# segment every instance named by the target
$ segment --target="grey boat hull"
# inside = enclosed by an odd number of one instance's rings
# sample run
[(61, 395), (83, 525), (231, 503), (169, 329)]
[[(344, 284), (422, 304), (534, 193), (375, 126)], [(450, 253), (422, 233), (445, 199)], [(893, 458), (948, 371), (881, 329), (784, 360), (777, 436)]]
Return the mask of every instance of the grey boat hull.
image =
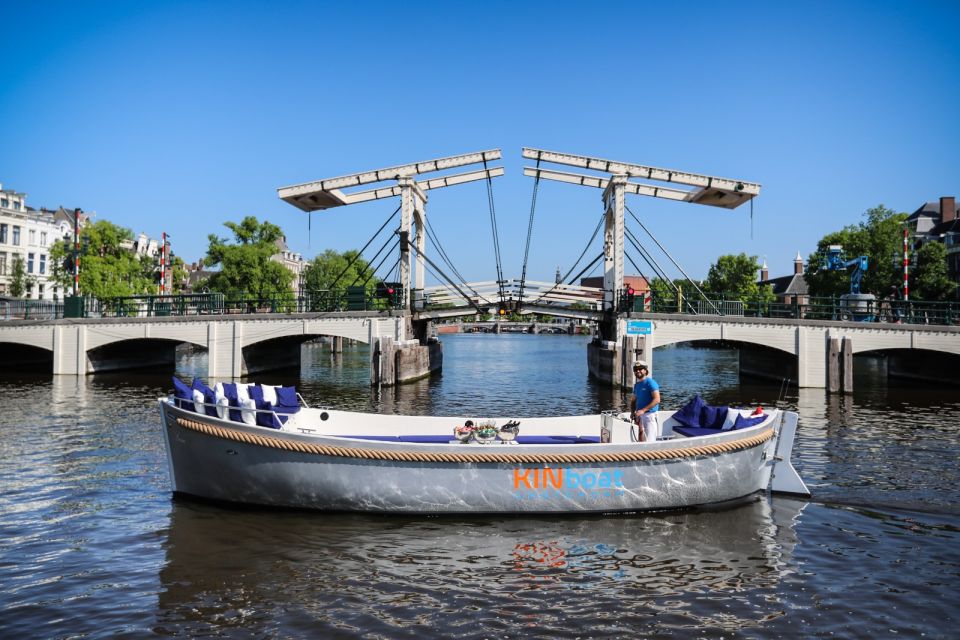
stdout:
[[(165, 398), (160, 405), (173, 492), (210, 499), (244, 504), (330, 511), (442, 514), (471, 513), (571, 513), (638, 511), (682, 508), (729, 501), (772, 488), (775, 467), (780, 464), (783, 477), (799, 479), (788, 460), (797, 415), (781, 411), (773, 420), (757, 427), (700, 438), (681, 438), (646, 444), (493, 445), (421, 444), (357, 440), (341, 436), (272, 430), (205, 416), (177, 408)], [(650, 452), (651, 459), (631, 460), (606, 459), (626, 456), (641, 450)], [(353, 421), (369, 420), (379, 422), (390, 417), (349, 413)], [(524, 456), (547, 459), (559, 455), (567, 460), (542, 462), (516, 461)], [(503, 455), (500, 461), (475, 461), (473, 454)], [(782, 446), (782, 437), (789, 436), (788, 447)], [(466, 459), (449, 462), (451, 454)], [(584, 420), (599, 420), (599, 416), (583, 416)]]

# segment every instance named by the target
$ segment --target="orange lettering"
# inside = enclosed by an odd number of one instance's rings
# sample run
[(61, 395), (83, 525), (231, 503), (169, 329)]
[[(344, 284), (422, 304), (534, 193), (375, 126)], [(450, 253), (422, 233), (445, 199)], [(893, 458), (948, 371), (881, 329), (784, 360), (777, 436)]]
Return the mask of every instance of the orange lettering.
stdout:
[[(519, 469), (514, 469), (513, 474), (513, 485), (515, 490), (520, 488), (521, 481), (528, 490), (535, 487), (530, 484), (529, 477), (531, 469), (524, 470), (522, 474), (521, 474)], [(536, 479), (534, 476), (534, 481), (536, 485)]]
[(562, 488), (563, 480), (563, 468), (552, 469), (546, 468), (543, 471), (543, 478), (544, 480), (543, 485), (545, 489), (548, 485), (548, 483), (553, 485), (557, 489)]

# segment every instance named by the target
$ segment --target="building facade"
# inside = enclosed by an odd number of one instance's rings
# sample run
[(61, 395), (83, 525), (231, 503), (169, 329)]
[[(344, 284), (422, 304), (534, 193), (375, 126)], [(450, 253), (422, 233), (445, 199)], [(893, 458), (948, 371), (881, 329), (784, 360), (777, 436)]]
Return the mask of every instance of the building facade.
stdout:
[(914, 236), (914, 251), (928, 242), (940, 242), (945, 245), (947, 256), (947, 268), (949, 276), (955, 283), (960, 284), (960, 221), (960, 209), (954, 196), (940, 197), (939, 202), (927, 202), (908, 217), (907, 223)]
[(27, 194), (4, 188), (0, 184), (0, 296), (10, 296), (16, 261), (22, 261), (28, 285), (22, 297), (45, 300), (56, 300), (64, 294), (52, 280), (53, 266), (50, 261), (50, 252), (56, 242), (72, 233), (72, 213), (62, 209), (52, 211), (44, 209), (36, 210), (26, 205)]

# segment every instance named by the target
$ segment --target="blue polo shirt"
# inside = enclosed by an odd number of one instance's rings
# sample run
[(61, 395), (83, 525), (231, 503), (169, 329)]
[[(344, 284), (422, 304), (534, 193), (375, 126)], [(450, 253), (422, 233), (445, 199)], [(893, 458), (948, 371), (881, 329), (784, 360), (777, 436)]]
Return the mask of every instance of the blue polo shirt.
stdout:
[[(659, 384), (652, 378), (648, 376), (641, 381), (636, 382), (632, 391), (637, 398), (636, 405), (637, 410), (647, 406), (653, 399), (653, 391), (659, 391)], [(659, 404), (652, 407), (648, 412), (656, 412), (659, 408)]]

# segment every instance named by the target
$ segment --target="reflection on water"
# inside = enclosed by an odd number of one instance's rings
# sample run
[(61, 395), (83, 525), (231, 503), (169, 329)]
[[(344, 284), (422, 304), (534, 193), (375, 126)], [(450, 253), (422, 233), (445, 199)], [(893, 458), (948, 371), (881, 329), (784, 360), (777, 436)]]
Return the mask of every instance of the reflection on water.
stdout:
[[(227, 510), (195, 502), (177, 501), (172, 512), (166, 547), (167, 562), (161, 571), (160, 626), (203, 633), (223, 624), (248, 625), (248, 616), (289, 622), (304, 617), (320, 621), (322, 629), (352, 628), (392, 636), (402, 629), (451, 629), (453, 635), (479, 638), (533, 626), (543, 633), (570, 635), (557, 626), (564, 615), (578, 615), (588, 628), (639, 623), (668, 615), (676, 626), (744, 628), (760, 622), (751, 594), (774, 590), (787, 569), (796, 543), (796, 526), (806, 502), (759, 499), (732, 508), (655, 516), (561, 519), (419, 519), (339, 515), (317, 518), (313, 514)], [(704, 615), (688, 602), (697, 593), (728, 602), (725, 616)], [(236, 562), (238, 545), (252, 562)], [(777, 615), (777, 605), (759, 614), (761, 618)]]
[[(229, 509), (171, 498), (155, 399), (170, 392), (170, 376), (143, 372), (67, 377), (0, 372), (0, 636), (4, 638), (110, 636), (350, 637), (624, 637), (629, 635), (687, 637), (890, 637), (953, 637), (957, 623), (960, 550), (960, 397), (922, 385), (890, 387), (863, 369), (853, 394), (829, 396), (819, 389), (791, 390), (781, 399), (779, 385), (738, 381), (734, 351), (675, 347), (656, 350), (654, 372), (669, 408), (698, 393), (712, 403), (796, 408), (801, 417), (794, 461), (814, 495), (806, 506), (777, 498), (708, 511), (610, 518), (395, 518)], [(590, 413), (627, 404), (628, 396), (588, 380), (584, 338), (565, 336), (445, 336), (445, 369), (441, 375), (397, 388), (370, 389), (366, 345), (347, 345), (342, 355), (317, 342), (305, 346), (301, 368), (258, 376), (266, 384), (296, 384), (310, 403), (407, 414), (534, 415)], [(189, 354), (177, 363), (181, 377), (206, 376), (205, 355)]]

